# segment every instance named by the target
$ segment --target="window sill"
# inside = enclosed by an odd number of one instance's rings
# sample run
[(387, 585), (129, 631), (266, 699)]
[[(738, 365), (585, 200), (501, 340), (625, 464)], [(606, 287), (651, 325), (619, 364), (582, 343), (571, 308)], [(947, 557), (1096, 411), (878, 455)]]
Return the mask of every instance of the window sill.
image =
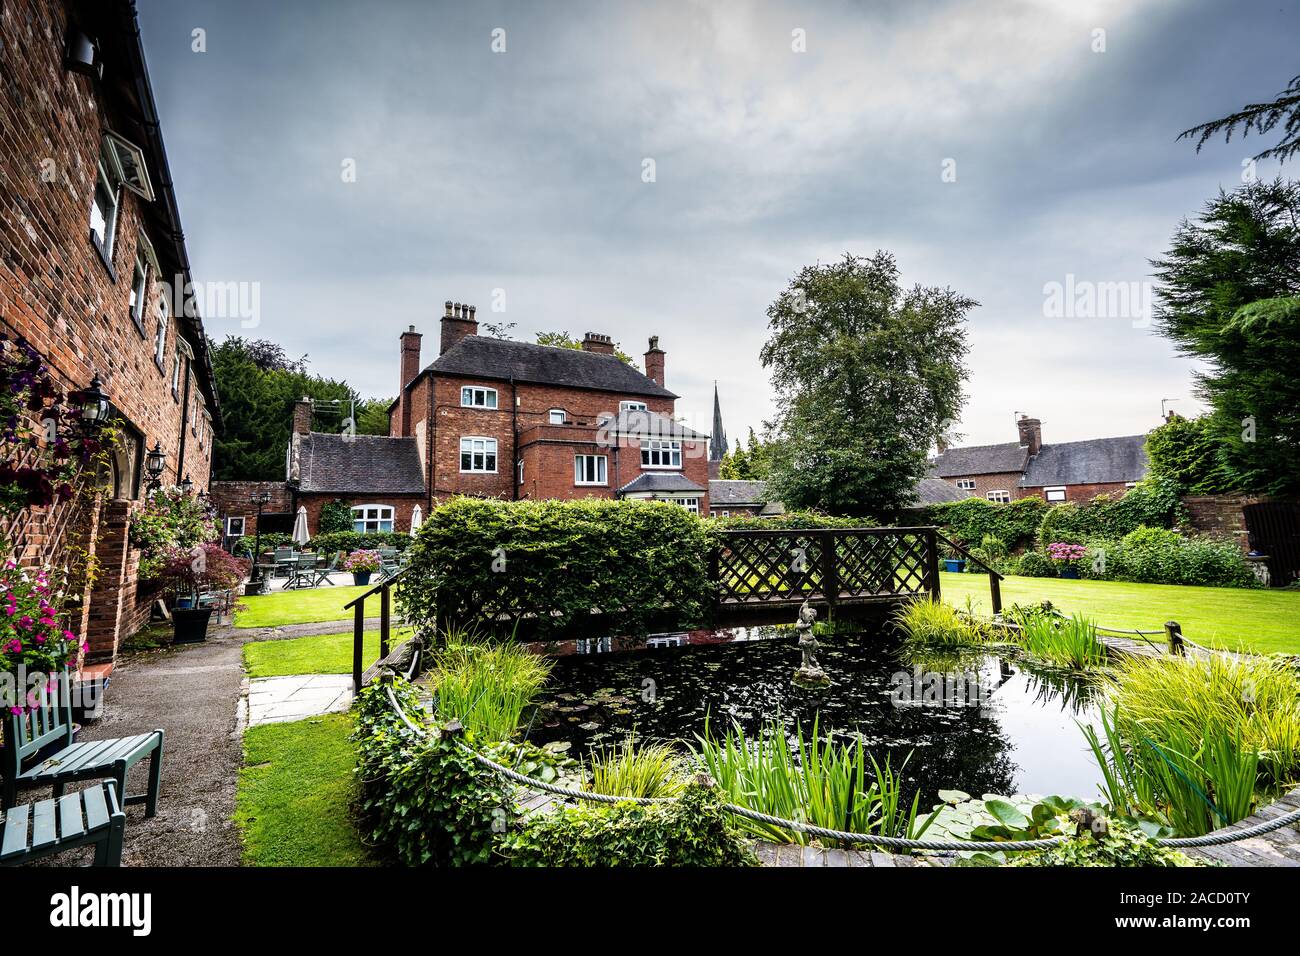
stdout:
[(683, 466), (661, 465), (651, 465), (643, 463), (641, 466), (642, 470), (665, 471), (681, 471)]
[(102, 264), (107, 271), (112, 282), (116, 283), (118, 279), (116, 271), (112, 263), (111, 256), (103, 247), (97, 236), (92, 231), (89, 235), (91, 244), (94, 248)]
[(575, 487), (608, 487), (608, 482), (575, 482)]
[(142, 339), (149, 337), (144, 326), (142, 319), (132, 311), (130, 314), (132, 321), (136, 328)]
[(161, 359), (155, 354), (154, 359), (154, 363), (160, 373), (165, 377), (166, 375), (165, 361)]
[(495, 470), (469, 470), (461, 469), (458, 474), (475, 475), (495, 475), (499, 472)]

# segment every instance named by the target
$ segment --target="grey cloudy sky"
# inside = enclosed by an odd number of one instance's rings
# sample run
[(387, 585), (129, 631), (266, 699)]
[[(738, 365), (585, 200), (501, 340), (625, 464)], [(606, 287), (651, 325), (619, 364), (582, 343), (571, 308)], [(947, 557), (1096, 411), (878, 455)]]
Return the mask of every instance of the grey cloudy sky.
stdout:
[[(983, 303), (970, 317), (970, 398), (959, 430), (970, 444), (1011, 440), (1014, 410), (1041, 416), (1047, 441), (1142, 432), (1156, 424), (1163, 397), (1192, 412), (1192, 365), (1135, 317), (1045, 316), (1046, 283), (1144, 283), (1178, 220), (1242, 179), (1242, 160), (1263, 148), (1252, 139), (1194, 149), (1174, 137), (1182, 129), (1276, 94), (1299, 69), (1300, 9), (1293, 3), (1055, 0), (972, 3), (629, 3), (203, 2), (140, 0), (145, 42), (197, 281), (260, 282), (261, 327), (210, 320), (208, 333), (266, 336), (369, 395), (395, 395), (399, 332), (415, 323), (432, 359), (443, 299), (476, 304), (480, 319), (515, 321), (517, 339), (542, 330), (605, 331), (639, 357), (648, 334), (659, 334), (681, 413), (707, 415), (717, 378), (731, 437), (771, 415), (768, 379), (759, 362), (768, 305), (802, 265), (886, 248), (897, 254), (905, 283), (951, 286)], [(806, 53), (792, 51), (792, 30), (806, 31)], [(654, 158), (656, 182), (642, 182), (643, 159)], [(505, 313), (492, 314), (494, 289), (504, 290)], [(505, 53), (491, 50), (495, 28), (505, 30)], [(343, 161), (355, 160), (356, 182), (343, 182)], [(207, 52), (192, 51), (194, 29), (202, 28)], [(955, 161), (956, 181), (943, 181), (946, 159)]]

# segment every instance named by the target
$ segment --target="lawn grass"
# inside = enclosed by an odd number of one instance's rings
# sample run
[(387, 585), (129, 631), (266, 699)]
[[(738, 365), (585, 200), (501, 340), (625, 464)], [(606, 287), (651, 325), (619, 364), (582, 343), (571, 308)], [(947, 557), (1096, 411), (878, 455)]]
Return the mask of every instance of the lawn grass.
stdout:
[[(344, 609), (344, 605), (366, 591), (367, 587), (346, 586), (281, 592), (241, 598), (240, 602), (247, 607), (235, 616), (234, 626), (238, 628), (263, 627), (351, 619), (353, 611)], [(366, 610), (368, 615), (379, 616), (379, 602), (377, 597), (367, 600)]]
[[(306, 636), (298, 638), (250, 642), (244, 645), (244, 661), (250, 678), (260, 678), (304, 674), (346, 674), (352, 671), (353, 633), (349, 631), (344, 633)], [(379, 632), (375, 630), (364, 633), (363, 662), (367, 667), (379, 659)], [(394, 629), (390, 642), (390, 652), (413, 632), (411, 628)]]
[[(1104, 627), (1160, 632), (1167, 621), (1178, 621), (1186, 638), (1205, 646), (1262, 653), (1300, 653), (1300, 591), (1201, 587), (1009, 576), (1001, 584), (1003, 607), (1048, 600), (1065, 614), (1082, 613)], [(962, 608), (968, 594), (979, 612), (990, 614), (990, 599), (987, 575), (940, 572), (944, 600)]]
[(239, 775), (235, 819), (243, 839), (245, 864), (256, 866), (370, 866), (377, 865), (353, 824), (351, 804), (355, 791), (356, 746), (348, 740), (353, 719), (346, 713), (284, 723), (267, 724), (249, 728), (245, 736), (245, 764)]

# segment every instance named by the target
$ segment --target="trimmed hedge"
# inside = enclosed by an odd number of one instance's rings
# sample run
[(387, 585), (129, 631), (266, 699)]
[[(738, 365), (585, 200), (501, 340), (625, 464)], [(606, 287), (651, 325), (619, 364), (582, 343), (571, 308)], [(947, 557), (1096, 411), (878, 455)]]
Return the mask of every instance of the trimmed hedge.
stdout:
[(711, 612), (713, 595), (708, 566), (711, 541), (703, 522), (679, 506), (658, 502), (595, 500), (531, 500), (511, 502), (459, 497), (441, 504), (423, 524), (411, 548), (410, 570), (399, 593), (399, 604), (409, 623), (428, 628), (437, 622), (509, 631), (527, 616), (541, 639), (561, 633), (598, 609), (607, 616), (602, 626), (614, 633), (645, 634), (652, 619), (671, 611), (681, 627), (703, 624)]
[(1207, 538), (1185, 538), (1174, 532), (1141, 527), (1117, 542), (1095, 542), (1089, 546), (1086, 558), (1080, 562), (1080, 573), (1087, 578), (1144, 583), (1251, 588), (1261, 586), (1235, 543)]
[(411, 546), (413, 539), (409, 534), (397, 532), (368, 532), (364, 533), (349, 530), (318, 534), (309, 540), (308, 547), (323, 553), (343, 552), (350, 553), (357, 550), (374, 550), (384, 547), (392, 547), (402, 552)]
[(879, 527), (878, 522), (868, 518), (857, 518), (828, 515), (813, 511), (791, 511), (783, 514), (766, 517), (743, 515), (706, 519), (710, 530), (745, 530), (750, 529), (779, 530), (843, 529)]
[(1041, 521), (1050, 507), (1044, 500), (1037, 498), (1018, 499), (1008, 504), (996, 504), (980, 498), (968, 498), (961, 501), (928, 506), (923, 512), (924, 520), (940, 526), (948, 536), (965, 545), (979, 545), (986, 536), (994, 536), (1011, 550), (1032, 546)]

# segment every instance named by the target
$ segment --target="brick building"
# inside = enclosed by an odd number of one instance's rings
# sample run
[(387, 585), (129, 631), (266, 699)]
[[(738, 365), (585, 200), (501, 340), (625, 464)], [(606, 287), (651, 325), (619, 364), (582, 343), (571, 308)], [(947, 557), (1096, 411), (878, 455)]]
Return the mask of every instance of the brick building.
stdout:
[[(438, 355), (426, 365), (422, 363), (422, 336), (413, 326), (400, 335), (398, 397), (389, 408), (389, 436), (359, 436), (311, 432), (311, 402), (304, 400), (296, 405), (287, 474), (293, 512), (306, 507), (309, 533), (318, 533), (321, 507), (337, 498), (352, 507), (357, 530), (410, 532), (439, 501), (454, 495), (493, 497), (505, 500), (598, 497), (670, 501), (703, 516), (709, 513), (708, 437), (673, 420), (676, 395), (665, 387), (665, 353), (652, 336), (645, 354), (645, 374), (618, 359), (610, 336), (589, 332), (577, 350), (479, 336), (474, 307), (447, 302), (441, 322)], [(249, 517), (218, 481), (213, 493), (223, 514), (254, 533)]]
[(187, 474), (198, 490), (208, 487), (212, 430), (219, 422), (217, 398), (202, 321), (188, 298), (177, 309), (174, 290), (190, 283), (189, 263), (133, 3), (122, 0), (8, 0), (0, 6), (0, 142), (0, 329), (40, 351), (63, 388), (80, 390), (98, 374), (120, 427), (121, 440), (101, 502), (88, 514), (60, 515), (61, 505), (24, 511), (0, 529), (22, 562), (56, 562), (70, 526), (93, 529), (89, 539), (101, 570), (76, 628), (89, 640), (88, 663), (101, 672), (111, 669), (119, 641), (147, 621), (153, 594), (136, 586), (137, 553), (126, 543), (127, 524), (143, 498), (145, 451), (159, 445), (167, 460), (160, 480), (177, 485)]
[(1145, 436), (1141, 435), (1049, 444), (1042, 442), (1041, 421), (1021, 415), (1017, 422), (1018, 440), (1010, 443), (954, 448), (941, 447), (931, 466), (929, 477), (943, 480), (967, 496), (983, 497), (990, 501), (1005, 502), (1024, 497), (1040, 497), (1051, 503), (1090, 500), (1100, 494), (1121, 494), (1147, 475), (1148, 463), (1144, 448)]

